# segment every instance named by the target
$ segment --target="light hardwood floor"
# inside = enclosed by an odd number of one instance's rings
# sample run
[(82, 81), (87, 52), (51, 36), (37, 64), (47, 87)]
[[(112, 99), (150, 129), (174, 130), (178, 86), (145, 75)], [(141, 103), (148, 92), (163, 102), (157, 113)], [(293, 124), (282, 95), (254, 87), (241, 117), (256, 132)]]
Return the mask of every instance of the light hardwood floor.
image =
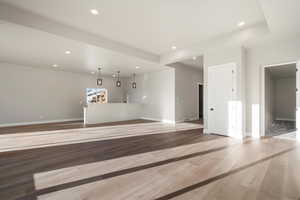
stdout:
[[(106, 132), (111, 135), (105, 139), (99, 137), (98, 141), (61, 144), (53, 146), (34, 148), (30, 147), (26, 150), (0, 152), (0, 199), (6, 199), (73, 200), (132, 200), (164, 200), (169, 199), (184, 200), (217, 200), (253, 199), (266, 200), (273, 199), (300, 200), (300, 149), (298, 141), (275, 138), (266, 138), (259, 140), (250, 140), (242, 141), (220, 136), (202, 134), (202, 126), (198, 124), (184, 123), (175, 126), (158, 123), (138, 124), (138, 129), (132, 125), (124, 125), (93, 129), (92, 134), (102, 135)], [(51, 132), (45, 134), (37, 133), (47, 139)], [(128, 134), (127, 130), (132, 130), (132, 135), (128, 137), (123, 135)], [(90, 129), (81, 129), (81, 132), (90, 131)], [(77, 130), (69, 130), (68, 135)], [(58, 136), (55, 131), (53, 136)]]

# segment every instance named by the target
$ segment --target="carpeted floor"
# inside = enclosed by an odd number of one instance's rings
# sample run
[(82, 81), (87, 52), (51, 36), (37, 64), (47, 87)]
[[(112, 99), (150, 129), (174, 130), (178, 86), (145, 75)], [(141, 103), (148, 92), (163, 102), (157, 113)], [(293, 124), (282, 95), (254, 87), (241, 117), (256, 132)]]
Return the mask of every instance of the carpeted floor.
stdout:
[(269, 136), (275, 136), (292, 132), (296, 131), (296, 122), (294, 121), (279, 120), (275, 120), (272, 124), (269, 134)]

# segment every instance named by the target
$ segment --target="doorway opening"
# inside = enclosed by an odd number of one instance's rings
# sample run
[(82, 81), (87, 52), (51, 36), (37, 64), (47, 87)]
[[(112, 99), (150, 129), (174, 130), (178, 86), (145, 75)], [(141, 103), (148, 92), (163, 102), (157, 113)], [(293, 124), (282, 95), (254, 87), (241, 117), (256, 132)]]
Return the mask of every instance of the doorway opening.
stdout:
[(275, 136), (292, 132), (296, 132), (296, 107), (297, 109), (296, 99), (297, 87), (296, 89), (297, 81), (296, 75), (297, 69), (296, 63), (292, 63), (288, 64), (265, 67), (265, 110), (265, 136)]
[(175, 69), (175, 120), (177, 123), (182, 122), (190, 122), (203, 124), (203, 92), (204, 88), (203, 83), (203, 55), (198, 55), (200, 56), (195, 56), (176, 61), (178, 62), (168, 64), (168, 66)]
[(198, 86), (199, 94), (199, 120), (202, 121), (203, 121), (203, 85), (199, 84)]

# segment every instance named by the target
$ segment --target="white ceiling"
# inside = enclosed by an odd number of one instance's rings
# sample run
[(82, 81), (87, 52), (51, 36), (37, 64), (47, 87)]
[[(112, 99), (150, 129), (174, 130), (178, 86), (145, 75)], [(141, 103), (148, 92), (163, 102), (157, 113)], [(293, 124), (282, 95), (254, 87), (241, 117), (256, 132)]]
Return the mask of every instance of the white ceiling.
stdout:
[[(157, 54), (161, 54), (170, 51), (171, 46), (176, 45), (179, 49), (221, 34), (228, 33), (238, 29), (237, 23), (244, 20), (249, 26), (265, 20), (264, 16), (259, 4), (256, 0), (228, 0), (224, 1), (216, 0), (190, 0), (186, 1), (180, 0), (132, 0), (128, 1), (116, 0), (90, 0), (86, 1), (80, 0), (51, 0), (47, 1), (39, 0), (0, 0), (17, 7), (25, 9), (30, 12), (38, 14), (67, 25), (73, 26), (94, 34), (127, 44), (134, 47)], [(98, 9), (101, 13), (97, 16), (93, 16), (88, 11), (93, 8)]]
[[(0, 61), (39, 67), (50, 68), (54, 64), (58, 64), (61, 70), (74, 71), (88, 73), (95, 70), (99, 64), (103, 67), (104, 73), (111, 74), (120, 69), (125, 77), (133, 73), (141, 73), (165, 69), (160, 63), (166, 63), (180, 62), (200, 69), (201, 60), (190, 60), (191, 56), (202, 54), (205, 49), (213, 45), (217, 46), (222, 41), (228, 42), (233, 41), (244, 46), (255, 45), (257, 40), (261, 43), (277, 41), (279, 35), (287, 37), (300, 33), (300, 20), (298, 16), (300, 12), (300, 0), (190, 0), (186, 1), (180, 0), (91, 0), (87, 1), (79, 0), (0, 0)], [(91, 9), (98, 9), (100, 13), (96, 17), (88, 11)], [(236, 26), (239, 21), (245, 21), (246, 25), (242, 29)], [(64, 55), (65, 50), (72, 50), (72, 55)], [(173, 45), (178, 46), (176, 51), (170, 50)], [(139, 66), (142, 68), (138, 70), (134, 66)]]
[[(99, 65), (103, 68), (103, 73), (109, 75), (114, 73), (118, 70), (120, 70), (122, 76), (128, 76), (134, 73), (142, 73), (165, 69), (156, 63), (152, 63), (144, 60), (123, 55), (105, 49), (63, 38), (55, 35), (9, 23), (5, 23), (0, 25), (0, 31), (1, 35), (0, 40), (0, 62), (5, 62), (18, 64), (27, 66), (31, 66), (43, 68), (53, 68), (52, 65), (55, 64), (59, 65), (58, 70), (72, 71), (76, 72), (89, 73), (96, 70)], [(70, 50), (71, 54), (66, 56), (65, 52), (66, 50)], [(140, 69), (136, 69), (136, 65), (140, 67)]]
[(190, 58), (179, 62), (180, 63), (185, 64), (183, 65), (188, 66), (199, 69), (203, 69), (203, 56), (198, 56), (194, 57), (197, 59)]
[(300, 1), (298, 0), (260, 0), (260, 3), (263, 10), (268, 23), (270, 29), (271, 29), (272, 33), (277, 34), (284, 35), (286, 34), (291, 35), (300, 34)]

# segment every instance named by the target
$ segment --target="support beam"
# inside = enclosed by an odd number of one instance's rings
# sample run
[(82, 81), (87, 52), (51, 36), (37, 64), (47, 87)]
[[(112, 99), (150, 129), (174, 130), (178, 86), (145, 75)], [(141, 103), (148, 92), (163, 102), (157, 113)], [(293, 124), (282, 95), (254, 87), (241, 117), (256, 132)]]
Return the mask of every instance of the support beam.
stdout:
[(51, 20), (47, 18), (27, 11), (4, 3), (0, 3), (0, 21), (5, 21), (11, 23), (20, 25), (35, 29), (53, 34), (69, 39), (85, 43), (96, 46), (102, 48), (108, 49), (126, 55), (139, 58), (145, 60), (158, 63), (159, 61), (159, 56), (118, 42), (109, 39), (104, 37), (81, 30), (74, 27)]

